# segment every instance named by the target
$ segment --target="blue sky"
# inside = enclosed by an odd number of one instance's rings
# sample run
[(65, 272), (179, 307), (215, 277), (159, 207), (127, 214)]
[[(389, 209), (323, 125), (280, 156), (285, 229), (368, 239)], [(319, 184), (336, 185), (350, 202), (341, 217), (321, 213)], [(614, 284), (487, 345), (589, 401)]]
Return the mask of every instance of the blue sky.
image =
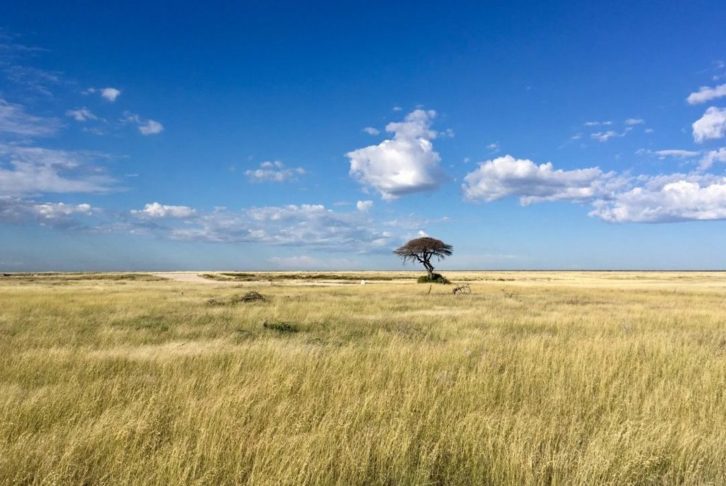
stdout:
[(401, 269), (391, 251), (407, 239), (425, 233), (452, 243), (456, 251), (441, 269), (725, 269), (726, 263), (726, 7), (719, 1), (669, 2), (329, 2), (311, 3), (257, 2), (119, 2), (115, 4), (29, 1), (6, 6), (0, 19), (0, 270), (309, 269)]

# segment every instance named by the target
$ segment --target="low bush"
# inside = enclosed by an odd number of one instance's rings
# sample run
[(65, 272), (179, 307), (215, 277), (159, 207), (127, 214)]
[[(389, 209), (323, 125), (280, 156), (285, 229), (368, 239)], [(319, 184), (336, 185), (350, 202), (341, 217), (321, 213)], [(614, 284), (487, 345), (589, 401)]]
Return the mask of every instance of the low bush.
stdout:
[(433, 273), (430, 278), (428, 275), (419, 277), (417, 280), (418, 283), (429, 283), (448, 284), (452, 283), (446, 278), (442, 275), (437, 273)]

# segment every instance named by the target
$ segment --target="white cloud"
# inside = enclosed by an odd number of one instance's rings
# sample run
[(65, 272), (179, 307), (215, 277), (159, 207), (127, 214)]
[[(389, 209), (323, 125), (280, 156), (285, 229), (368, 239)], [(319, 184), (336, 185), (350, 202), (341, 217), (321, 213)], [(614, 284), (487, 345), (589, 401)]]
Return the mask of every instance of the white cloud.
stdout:
[(510, 196), (520, 197), (520, 204), (526, 205), (537, 202), (563, 200), (585, 200), (594, 198), (612, 190), (616, 181), (612, 173), (604, 173), (597, 167), (566, 171), (554, 169), (552, 163), (536, 164), (530, 160), (516, 159), (509, 155), (480, 163), (479, 168), (465, 176), (462, 187), (465, 197), (470, 200), (481, 200), (489, 202)]
[(726, 108), (709, 107), (701, 118), (692, 124), (693, 133), (693, 137), (696, 142), (701, 143), (710, 139), (718, 139), (723, 137), (726, 133)]
[(612, 121), (588, 121), (584, 123), (584, 126), (588, 127), (603, 126), (608, 126), (612, 125)]
[(596, 201), (590, 215), (598, 217), (606, 221), (619, 223), (632, 222), (651, 223), (696, 220), (711, 220), (726, 219), (726, 178), (719, 178), (712, 176), (684, 175), (675, 174), (670, 176), (643, 177), (645, 184), (617, 194), (612, 199)]
[(629, 118), (624, 121), (625, 125), (630, 126), (634, 126), (646, 123), (643, 119), (637, 118)]
[[(508, 196), (518, 196), (523, 205), (546, 201), (568, 200), (592, 204), (591, 216), (613, 223), (654, 223), (699, 220), (715, 220), (726, 219), (726, 177), (699, 173), (628, 177), (603, 172), (596, 168), (583, 169), (568, 171), (554, 170), (550, 163), (538, 165), (528, 160), (520, 160), (506, 156), (480, 164), (479, 169), (467, 175), (463, 187), (466, 197), (471, 200), (493, 201)], [(709, 152), (706, 156), (711, 164), (717, 161), (726, 162), (726, 148)]]
[(288, 168), (280, 161), (265, 161), (260, 164), (259, 168), (255, 169), (246, 170), (245, 174), (251, 182), (286, 182), (297, 179), (297, 177), (305, 174), (305, 170), (301, 167), (293, 168)]
[(165, 205), (156, 202), (145, 204), (144, 210), (131, 210), (131, 213), (135, 216), (143, 218), (150, 218), (154, 219), (163, 218), (188, 218), (194, 216), (197, 212), (192, 208), (187, 206)]
[(76, 204), (66, 204), (62, 202), (55, 203), (44, 203), (36, 204), (32, 206), (33, 211), (41, 218), (46, 219), (55, 219), (76, 214), (90, 214), (92, 211), (92, 206), (86, 203)]
[(620, 134), (612, 130), (606, 130), (608, 131), (597, 132), (591, 133), (590, 137), (600, 142), (605, 142), (612, 138), (617, 137), (623, 136), (623, 134)]
[(121, 90), (112, 87), (100, 88), (95, 88), (91, 87), (84, 91), (84, 94), (88, 93), (93, 94), (99, 94), (103, 98), (110, 102), (114, 102), (121, 94)]
[(142, 118), (137, 114), (126, 112), (122, 122), (136, 124), (140, 133), (145, 136), (159, 134), (164, 130), (164, 126), (159, 122), (154, 120)]
[(80, 108), (66, 111), (66, 115), (72, 118), (78, 122), (85, 122), (91, 120), (95, 120), (97, 119), (96, 115), (91, 112), (88, 108), (82, 107)]
[(394, 134), (393, 138), (385, 140), (377, 145), (373, 145), (352, 151), (346, 154), (350, 161), (350, 174), (362, 184), (373, 188), (379, 192), (384, 199), (393, 199), (406, 194), (433, 189), (439, 186), (445, 178), (439, 166), (440, 156), (434, 149), (432, 142), (436, 137), (436, 132), (429, 127), (436, 114), (433, 110), (426, 111), (419, 109), (408, 114), (402, 122), (390, 123), (386, 126), (386, 131)]
[(359, 211), (347, 212), (337, 212), (318, 204), (304, 204), (300, 205), (274, 206), (243, 209), (242, 211), (231, 211), (221, 208), (212, 212), (200, 214), (192, 220), (186, 221), (184, 225), (168, 227), (162, 230), (166, 236), (176, 239), (216, 242), (256, 242), (273, 245), (288, 245), (346, 251), (370, 251), (387, 249), (396, 242), (390, 233), (378, 229), (365, 213)]
[(121, 95), (121, 90), (111, 87), (103, 88), (100, 91), (101, 96), (108, 101), (113, 102)]
[(722, 147), (718, 149), (706, 152), (700, 162), (699, 167), (702, 170), (706, 170), (710, 168), (715, 162), (726, 163), (726, 147)]
[(372, 208), (374, 203), (370, 200), (360, 200), (356, 202), (356, 207), (358, 211), (366, 212)]
[(152, 135), (161, 133), (164, 129), (163, 125), (159, 122), (154, 120), (149, 119), (144, 122), (140, 123), (138, 127), (139, 131), (142, 135)]
[(698, 91), (691, 93), (687, 98), (687, 102), (692, 105), (697, 104), (704, 103), (714, 99), (726, 96), (726, 84), (722, 84), (714, 87), (700, 87)]
[(110, 177), (106, 176), (101, 168), (89, 163), (90, 158), (98, 157), (97, 154), (4, 144), (0, 144), (0, 194), (13, 195), (44, 193), (90, 193), (107, 191), (114, 182)]
[(26, 112), (24, 107), (21, 105), (10, 103), (0, 97), (0, 134), (34, 137), (53, 135), (60, 127), (60, 123), (55, 118), (45, 118), (32, 115)]
[(691, 158), (696, 157), (700, 155), (700, 151), (695, 151), (679, 149), (665, 149), (652, 152), (654, 154), (661, 160), (668, 158)]
[(370, 135), (375, 136), (380, 134), (380, 130), (377, 129), (373, 127), (366, 127), (362, 129), (362, 131)]
[(0, 196), (0, 221), (15, 223), (35, 222), (42, 225), (57, 227), (65, 227), (80, 226), (74, 216), (89, 216), (98, 211), (88, 203), (74, 204), (69, 204), (61, 202), (39, 202), (11, 196)]

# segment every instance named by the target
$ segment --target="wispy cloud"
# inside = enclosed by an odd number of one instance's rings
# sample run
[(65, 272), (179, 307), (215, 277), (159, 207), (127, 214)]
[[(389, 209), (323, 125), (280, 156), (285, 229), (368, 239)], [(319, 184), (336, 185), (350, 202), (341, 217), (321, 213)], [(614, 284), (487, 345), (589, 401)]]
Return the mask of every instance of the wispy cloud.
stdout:
[(78, 122), (84, 122), (92, 120), (97, 120), (98, 118), (95, 114), (85, 107), (75, 109), (67, 110), (65, 115), (71, 118)]
[(87, 217), (93, 215), (97, 210), (87, 203), (71, 204), (60, 202), (38, 202), (17, 197), (7, 196), (0, 196), (0, 221), (8, 223), (33, 223), (45, 226), (63, 228), (80, 227), (85, 226), (76, 217)]
[(633, 126), (640, 125), (645, 123), (645, 120), (638, 118), (629, 118), (624, 121), (625, 126)]
[(718, 149), (706, 152), (700, 162), (699, 167), (701, 170), (705, 170), (709, 169), (716, 163), (726, 163), (726, 147), (722, 147)]
[(305, 174), (305, 170), (301, 167), (293, 168), (288, 168), (285, 164), (280, 161), (263, 161), (257, 169), (250, 169), (245, 171), (245, 174), (250, 181), (255, 182), (277, 182), (279, 183), (292, 181)]
[(692, 105), (703, 103), (726, 96), (726, 83), (713, 87), (700, 87), (698, 91), (691, 93), (687, 98), (687, 102)]
[(380, 130), (377, 129), (373, 127), (366, 127), (362, 129), (362, 131), (372, 136), (375, 136), (380, 134)]
[(639, 149), (635, 154), (642, 155), (647, 155), (654, 156), (661, 160), (664, 160), (669, 158), (684, 159), (689, 159), (697, 157), (701, 155), (701, 151), (697, 151), (682, 149), (663, 149), (659, 150)]
[(29, 137), (43, 137), (52, 135), (56, 133), (60, 127), (60, 122), (55, 118), (51, 118), (41, 117), (29, 114), (22, 105), (11, 103), (0, 97), (0, 134)]
[(126, 111), (122, 122), (135, 124), (138, 130), (142, 135), (146, 136), (159, 134), (165, 129), (162, 123), (155, 120), (142, 118), (140, 115)]
[(93, 158), (99, 156), (93, 153), (68, 151), (6, 144), (0, 144), (0, 194), (11, 195), (50, 193), (95, 193), (108, 191), (114, 185), (114, 180), (106, 174), (101, 167), (92, 163)]
[(239, 211), (232, 211), (221, 208), (211, 212), (197, 212), (196, 217), (184, 221), (184, 225), (176, 225), (154, 230), (164, 236), (175, 239), (230, 243), (235, 242), (255, 242), (274, 245), (304, 246), (310, 248), (324, 248), (329, 250), (354, 251), (373, 251), (383, 248), (388, 249), (394, 240), (391, 233), (377, 229), (375, 223), (361, 211), (345, 212), (334, 211), (320, 204), (303, 204), (299, 205), (275, 206), (250, 208)]
[(590, 134), (591, 138), (600, 142), (606, 142), (611, 139), (616, 137), (620, 137), (625, 135), (625, 133), (619, 133), (615, 131), (611, 130), (596, 132)]
[(373, 206), (374, 205), (373, 201), (369, 200), (358, 200), (356, 204), (356, 209), (359, 211), (366, 212), (370, 210)]

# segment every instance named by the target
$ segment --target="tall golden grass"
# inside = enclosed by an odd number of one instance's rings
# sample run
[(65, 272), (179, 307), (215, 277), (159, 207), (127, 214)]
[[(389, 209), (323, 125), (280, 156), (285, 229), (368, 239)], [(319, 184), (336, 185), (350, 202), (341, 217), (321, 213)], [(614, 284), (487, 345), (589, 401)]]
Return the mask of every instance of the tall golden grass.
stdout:
[[(0, 483), (51, 484), (667, 484), (726, 484), (726, 273), (512, 273), (448, 273), (447, 278), (471, 283), (472, 295), (453, 296), (448, 286), (415, 285), (411, 278), (356, 284), (360, 274), (327, 286), (325, 280), (253, 282), (212, 281), (209, 285), (142, 278), (106, 278), (50, 276), (0, 277)], [(208, 298), (223, 299), (255, 288), (269, 298), (267, 302), (209, 305)]]

